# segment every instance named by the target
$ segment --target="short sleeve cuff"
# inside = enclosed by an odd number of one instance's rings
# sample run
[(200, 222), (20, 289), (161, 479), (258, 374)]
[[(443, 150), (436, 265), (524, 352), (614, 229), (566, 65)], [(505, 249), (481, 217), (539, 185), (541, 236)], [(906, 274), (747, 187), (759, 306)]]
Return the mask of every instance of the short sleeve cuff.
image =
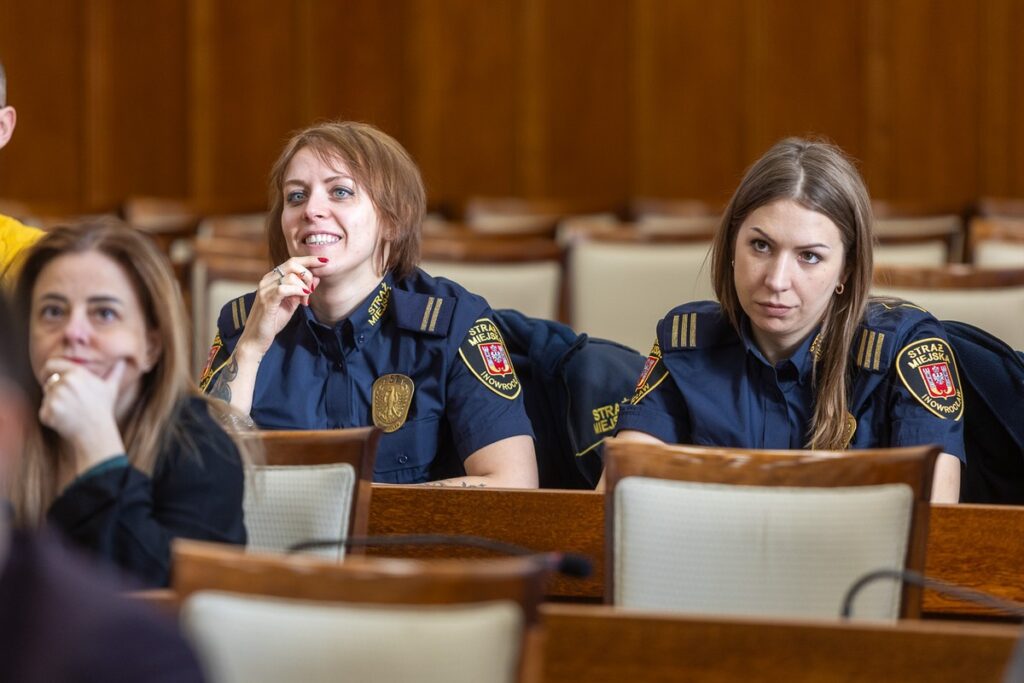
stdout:
[(906, 447), (933, 444), (939, 445), (942, 451), (958, 458), (962, 463), (966, 463), (966, 458), (963, 437), (963, 421), (944, 421), (943, 426), (947, 429), (936, 429), (936, 420), (931, 418), (920, 420), (905, 420), (894, 422), (892, 428), (892, 447)]
[(497, 417), (488, 416), (487, 419), (480, 419), (477, 425), (472, 429), (453, 434), (456, 449), (461, 461), (465, 461), (468, 457), (480, 449), (507, 438), (524, 435), (536, 439), (532, 427), (524, 411), (521, 418), (517, 418), (514, 414)]
[(624, 430), (632, 430), (646, 433), (667, 443), (679, 443), (679, 436), (675, 421), (668, 414), (657, 411), (645, 406), (626, 404), (621, 407), (615, 431), (615, 435)]

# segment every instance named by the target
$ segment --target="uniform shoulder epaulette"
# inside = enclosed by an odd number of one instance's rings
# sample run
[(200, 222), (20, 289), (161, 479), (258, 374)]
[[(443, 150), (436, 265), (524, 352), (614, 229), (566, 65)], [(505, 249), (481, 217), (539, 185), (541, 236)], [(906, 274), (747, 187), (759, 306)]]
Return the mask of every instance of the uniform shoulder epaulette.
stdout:
[(431, 295), (395, 289), (392, 293), (396, 323), (399, 328), (434, 336), (443, 337), (448, 334), (457, 300), (453, 295)]
[(658, 342), (663, 352), (667, 352), (686, 349), (710, 348), (721, 344), (736, 337), (735, 331), (717, 303), (708, 301), (686, 303), (675, 308), (658, 323)]
[(898, 300), (871, 300), (868, 305), (863, 322), (856, 330), (851, 348), (854, 363), (859, 368), (874, 372), (886, 372), (891, 366), (905, 332), (919, 322), (932, 316), (928, 312), (913, 304)]
[(222, 338), (226, 338), (240, 335), (243, 330), (257, 292), (251, 292), (230, 301), (222, 307), (217, 323), (218, 331)]

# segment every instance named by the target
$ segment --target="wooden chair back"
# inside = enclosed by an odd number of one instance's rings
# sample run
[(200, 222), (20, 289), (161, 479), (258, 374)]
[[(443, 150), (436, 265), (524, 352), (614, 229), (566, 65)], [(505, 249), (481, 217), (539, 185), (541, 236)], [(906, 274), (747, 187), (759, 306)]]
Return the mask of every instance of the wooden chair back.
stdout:
[[(912, 492), (911, 523), (904, 568), (921, 572), (924, 568), (931, 487), (934, 463), (939, 451), (938, 446), (846, 452), (838, 451), (787, 451), (721, 448), (643, 443), (612, 438), (606, 441), (605, 455), (606, 559), (605, 566), (606, 602), (613, 597), (615, 582), (615, 488), (628, 477), (747, 486), (817, 488), (874, 486), (888, 484), (903, 484)], [(921, 589), (908, 585), (902, 592), (901, 611), (903, 617), (918, 617), (921, 609)]]
[(875, 262), (884, 264), (927, 265), (936, 266), (949, 262), (961, 261), (964, 241), (964, 229), (963, 212), (959, 207), (915, 202), (874, 200), (872, 204), (874, 216), (874, 232), (879, 244), (875, 251)]
[[(381, 431), (373, 427), (348, 429), (292, 431), (288, 430), (264, 430), (251, 433), (260, 440), (264, 454), (262, 467), (312, 467), (336, 464), (346, 464), (354, 469), (356, 484), (353, 492), (347, 537), (367, 535), (374, 466)], [(357, 547), (353, 552), (358, 555), (364, 551)]]
[(1024, 214), (1014, 217), (976, 217), (971, 220), (968, 227), (967, 250), (967, 261), (978, 267), (995, 268), (1005, 268), (1009, 267), (1024, 268)]
[[(173, 547), (172, 587), (188, 612), (188, 600), (211, 591), (246, 596), (264, 596), (309, 602), (316, 601), (341, 606), (415, 608), (415, 612), (391, 612), (391, 619), (400, 622), (403, 614), (422, 620), (428, 607), (465, 606), (491, 610), (496, 602), (516, 606), (521, 614), (517, 641), (518, 659), (508, 661), (515, 667), (500, 677), (504, 680), (509, 673), (521, 681), (536, 681), (541, 663), (542, 630), (539, 620), (539, 606), (544, 594), (544, 583), (549, 571), (548, 564), (537, 556), (471, 560), (417, 560), (351, 557), (339, 565), (301, 556), (269, 556), (249, 554), (225, 545), (176, 540)], [(488, 669), (501, 668), (500, 663), (492, 663)]]
[(1024, 317), (1024, 268), (981, 268), (960, 264), (941, 267), (879, 266), (874, 270), (872, 294), (904, 299), (928, 311), (941, 320), (956, 320), (974, 325), (996, 336), (1015, 349), (1024, 349), (1024, 327), (1019, 323)]
[(692, 199), (672, 199), (638, 198), (630, 203), (630, 214), (635, 223), (636, 230), (645, 233), (653, 233), (713, 235), (719, 227), (723, 207), (700, 200)]
[(607, 203), (564, 199), (534, 199), (519, 197), (478, 197), (470, 197), (465, 204), (463, 215), (466, 225), (476, 232), (487, 234), (514, 234), (552, 237), (560, 221), (572, 216), (589, 215), (606, 215), (614, 211)]
[(198, 373), (207, 360), (207, 351), (217, 329), (217, 320), (222, 307), (234, 299), (256, 289), (258, 282), (271, 268), (266, 245), (262, 240), (237, 238), (229, 236), (200, 234), (194, 242), (192, 263), (190, 271), (194, 349), (193, 363)]

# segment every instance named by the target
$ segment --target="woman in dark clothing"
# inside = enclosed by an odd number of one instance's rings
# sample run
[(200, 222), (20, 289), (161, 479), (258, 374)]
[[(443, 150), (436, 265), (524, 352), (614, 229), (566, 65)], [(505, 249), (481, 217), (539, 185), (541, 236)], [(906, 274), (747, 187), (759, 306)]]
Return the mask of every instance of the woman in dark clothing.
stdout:
[(146, 236), (126, 226), (112, 223), (92, 223), (52, 230), (31, 250), (17, 281), (16, 300), (26, 326), (31, 369), (39, 388), (35, 397), (38, 420), (32, 427), (22, 465), (9, 491), (18, 524), (32, 526), (48, 523), (82, 546), (153, 587), (168, 584), (171, 540), (176, 536), (242, 544), (247, 540), (242, 515), (244, 471), (239, 447), (212, 416), (229, 416), (227, 406), (206, 400), (188, 378), (185, 310), (168, 264)]

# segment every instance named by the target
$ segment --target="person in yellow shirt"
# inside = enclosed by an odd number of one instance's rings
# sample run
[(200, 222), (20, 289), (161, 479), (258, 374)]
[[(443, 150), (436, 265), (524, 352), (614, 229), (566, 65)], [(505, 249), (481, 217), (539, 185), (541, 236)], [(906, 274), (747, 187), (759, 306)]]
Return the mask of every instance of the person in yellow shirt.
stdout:
[[(0, 214), (0, 281), (7, 281), (8, 273), (20, 253), (35, 242), (44, 233), (40, 230), (27, 226), (10, 217)], [(16, 123), (16, 113), (15, 108), (6, 104), (6, 75), (2, 63), (0, 63), (0, 149), (2, 149), (12, 137)]]

